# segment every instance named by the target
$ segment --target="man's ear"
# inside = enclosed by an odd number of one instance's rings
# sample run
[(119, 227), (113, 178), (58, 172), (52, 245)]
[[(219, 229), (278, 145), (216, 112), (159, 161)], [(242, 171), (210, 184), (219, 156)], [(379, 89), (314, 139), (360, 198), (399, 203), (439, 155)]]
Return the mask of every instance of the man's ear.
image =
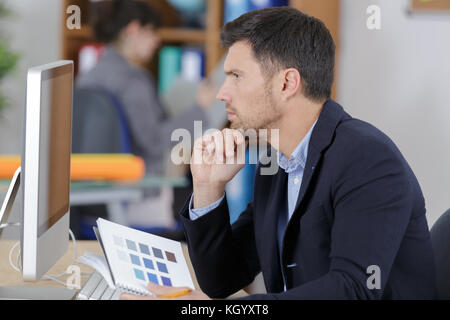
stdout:
[(283, 86), (282, 93), (282, 98), (286, 99), (287, 100), (291, 98), (296, 95), (299, 90), (301, 90), (301, 77), (298, 70), (294, 68), (290, 68), (283, 70), (281, 75), (282, 77)]

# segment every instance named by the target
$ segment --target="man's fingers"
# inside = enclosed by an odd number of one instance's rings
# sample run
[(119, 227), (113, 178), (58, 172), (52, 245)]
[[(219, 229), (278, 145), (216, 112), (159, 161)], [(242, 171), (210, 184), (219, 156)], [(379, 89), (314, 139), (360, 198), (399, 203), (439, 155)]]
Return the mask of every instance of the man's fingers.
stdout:
[(208, 140), (204, 142), (203, 153), (203, 163), (209, 164), (209, 165), (213, 163), (214, 162), (215, 146), (213, 139), (212, 141), (212, 136), (208, 136), (209, 139)]
[(247, 144), (244, 136), (240, 131), (226, 128), (221, 131), (216, 131), (213, 133), (205, 135), (195, 141), (193, 154), (194, 164), (214, 164), (212, 163), (221, 164), (225, 163), (228, 164), (245, 164), (245, 151)]
[[(169, 299), (173, 297), (164, 297), (167, 295), (173, 295), (173, 294), (185, 291), (187, 292), (191, 292), (190, 288), (184, 287), (174, 287), (159, 285), (154, 283), (150, 282), (147, 284), (148, 290), (155, 296), (145, 296), (137, 295), (126, 293), (122, 293), (120, 297), (121, 300), (144, 300)], [(173, 298), (183, 299), (183, 297), (188, 298), (189, 294), (184, 294), (182, 295), (174, 295)]]
[(194, 146), (192, 154), (192, 158), (191, 160), (194, 164), (199, 165), (202, 163), (203, 151), (203, 137), (199, 137), (201, 138), (196, 139), (194, 143)]
[(227, 128), (223, 130), (225, 149), (226, 164), (230, 164), (234, 163), (235, 147), (234, 142), (234, 138), (232, 132), (232, 130)]
[[(170, 293), (177, 290), (176, 289), (176, 288), (168, 286), (159, 285), (152, 282), (148, 282), (147, 286), (148, 290), (157, 296), (158, 296)], [(173, 290), (174, 289), (176, 290)]]
[(156, 283), (149, 282), (147, 286), (149, 291), (153, 293), (157, 297), (161, 297), (166, 295), (171, 294), (185, 290), (190, 288), (184, 287), (175, 287), (160, 285), (154, 284)]
[(244, 136), (241, 132), (237, 130), (233, 130), (232, 134), (233, 134), (234, 141), (236, 144), (236, 163), (239, 164), (245, 164), (245, 152), (247, 144), (245, 140)]
[(237, 146), (239, 146), (244, 143), (245, 143), (245, 139), (243, 134), (238, 130), (233, 130), (232, 133), (234, 140)]
[(224, 142), (223, 135), (221, 131), (216, 131), (213, 136), (214, 140), (215, 148), (215, 155), (216, 163), (222, 164), (223, 162), (224, 164)]
[(208, 134), (201, 137), (195, 140), (194, 145), (192, 158), (192, 162), (197, 165), (199, 165), (205, 163), (210, 163), (210, 159), (211, 157), (210, 155), (214, 153), (214, 143), (211, 135)]
[(120, 296), (120, 299), (123, 300), (154, 300), (157, 298), (150, 296), (143, 296), (131, 294), (126, 293), (122, 293)]

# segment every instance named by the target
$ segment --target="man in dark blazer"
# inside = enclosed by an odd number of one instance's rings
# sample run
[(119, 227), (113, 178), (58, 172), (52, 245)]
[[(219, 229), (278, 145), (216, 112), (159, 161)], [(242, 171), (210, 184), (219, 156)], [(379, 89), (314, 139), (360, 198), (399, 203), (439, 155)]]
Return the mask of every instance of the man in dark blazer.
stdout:
[[(320, 21), (290, 7), (253, 11), (224, 26), (220, 39), (228, 51), (224, 67), (227, 77), (217, 97), (226, 102), (231, 127), (196, 140), (191, 163), (194, 191), (181, 213), (193, 266), (202, 292), (194, 291), (184, 298), (222, 298), (230, 295), (251, 283), (261, 270), (268, 294), (249, 295), (247, 299), (431, 299), (435, 297), (435, 276), (433, 257), (422, 192), (414, 174), (396, 146), (386, 135), (368, 123), (353, 118), (330, 98), (334, 64), (334, 43), (328, 31)], [(275, 175), (263, 175), (264, 164), (259, 166), (256, 174), (253, 200), (235, 223), (230, 225), (224, 185), (233, 178), (244, 164), (236, 162), (238, 149), (246, 145), (240, 129), (266, 129), (279, 130), (279, 142), (275, 143), (273, 134), (268, 139), (275, 149), (280, 168)], [(176, 289), (149, 285), (150, 289), (159, 293), (166, 293)]]

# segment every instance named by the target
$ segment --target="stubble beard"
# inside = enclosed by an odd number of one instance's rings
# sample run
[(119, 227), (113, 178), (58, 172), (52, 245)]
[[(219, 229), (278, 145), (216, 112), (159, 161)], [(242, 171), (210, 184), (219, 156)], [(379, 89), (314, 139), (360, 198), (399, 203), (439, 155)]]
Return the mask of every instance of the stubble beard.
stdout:
[(277, 123), (281, 117), (281, 113), (272, 95), (272, 91), (270, 87), (266, 85), (264, 96), (255, 103), (264, 107), (258, 108), (258, 112), (253, 113), (254, 117), (247, 119), (242, 119), (237, 112), (235, 118), (230, 124), (231, 129), (241, 130), (245, 131), (250, 129), (255, 130), (258, 134), (261, 129), (265, 129), (269, 130), (277, 127)]

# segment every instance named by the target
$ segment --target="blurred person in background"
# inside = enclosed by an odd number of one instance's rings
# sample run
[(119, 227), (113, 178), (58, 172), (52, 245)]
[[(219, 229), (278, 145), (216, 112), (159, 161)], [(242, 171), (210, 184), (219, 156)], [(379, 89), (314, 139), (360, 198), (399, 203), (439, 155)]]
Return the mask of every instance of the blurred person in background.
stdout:
[[(196, 94), (196, 104), (189, 110), (174, 117), (169, 117), (164, 107), (160, 102), (153, 76), (146, 68), (153, 57), (160, 44), (160, 40), (157, 34), (159, 23), (158, 13), (147, 3), (129, 0), (125, 1), (119, 0), (111, 3), (111, 7), (94, 26), (94, 30), (97, 40), (106, 44), (102, 56), (97, 64), (85, 74), (81, 74), (76, 80), (76, 88), (99, 88), (107, 91), (115, 96), (122, 105), (130, 132), (131, 153), (143, 158), (146, 164), (146, 175), (163, 176), (167, 168), (167, 160), (172, 145), (171, 134), (176, 128), (185, 128), (193, 132), (193, 126), (194, 120), (203, 121), (203, 128), (208, 126), (207, 110), (214, 103), (217, 87), (210, 81), (201, 81)], [(144, 190), (145, 200), (139, 203), (131, 203), (128, 207), (127, 218), (130, 224), (136, 223), (149, 225), (168, 226), (173, 222), (173, 215), (170, 208), (173, 196), (170, 189), (168, 194), (166, 189), (151, 188)], [(71, 209), (79, 214), (71, 215), (78, 217), (88, 212), (90, 216), (106, 216), (106, 208), (102, 206), (90, 206), (84, 209)], [(72, 222), (72, 225), (79, 225), (79, 222)]]
[(164, 157), (168, 152), (171, 145), (170, 139), (172, 131), (178, 128), (186, 128), (192, 131), (194, 119), (207, 122), (206, 110), (211, 106), (215, 99), (216, 87), (205, 81), (199, 86), (196, 97), (197, 105), (193, 106), (190, 110), (175, 117), (169, 117), (158, 97), (154, 78), (146, 68), (161, 43), (156, 31), (159, 24), (159, 18), (157, 12), (146, 3), (138, 1), (124, 0), (114, 1), (110, 14), (105, 15), (96, 24), (94, 28), (96, 38), (107, 45), (101, 58), (94, 68), (85, 74), (80, 75), (76, 80), (76, 88), (100, 88), (105, 89), (116, 96), (123, 106), (130, 130), (132, 153), (145, 158), (147, 174), (156, 175), (163, 175), (165, 170)]

